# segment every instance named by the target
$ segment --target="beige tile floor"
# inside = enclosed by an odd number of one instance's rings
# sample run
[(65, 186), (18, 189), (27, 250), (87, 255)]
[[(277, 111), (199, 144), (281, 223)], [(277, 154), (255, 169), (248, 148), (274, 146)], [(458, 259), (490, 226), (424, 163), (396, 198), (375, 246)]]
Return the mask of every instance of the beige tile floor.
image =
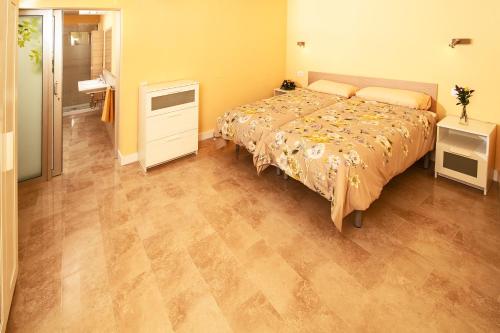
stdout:
[(391, 182), (365, 215), (365, 227), (359, 230), (348, 224), (341, 235), (330, 221), (330, 203), (293, 180), (285, 181), (270, 170), (258, 177), (247, 154), (236, 160), (232, 146), (217, 151), (211, 142), (204, 142), (198, 156), (188, 157), (143, 174), (137, 165), (118, 167), (103, 126), (95, 115), (64, 120), (64, 149), (65, 174), (47, 183), (20, 188), (20, 272), (8, 329), (12, 332), (227, 332), (438, 331), (500, 331), (500, 195), (496, 186), (486, 198), (481, 192), (444, 179), (434, 180), (431, 171), (415, 166)]

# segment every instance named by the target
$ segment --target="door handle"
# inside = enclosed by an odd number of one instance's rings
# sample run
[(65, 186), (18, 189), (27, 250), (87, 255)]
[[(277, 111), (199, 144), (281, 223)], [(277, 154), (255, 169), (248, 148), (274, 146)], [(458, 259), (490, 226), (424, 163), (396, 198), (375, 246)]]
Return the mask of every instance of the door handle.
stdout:
[(60, 97), (59, 96), (58, 90), (59, 86), (59, 82), (57, 81), (54, 82), (54, 88), (53, 86), (54, 92), (54, 96)]

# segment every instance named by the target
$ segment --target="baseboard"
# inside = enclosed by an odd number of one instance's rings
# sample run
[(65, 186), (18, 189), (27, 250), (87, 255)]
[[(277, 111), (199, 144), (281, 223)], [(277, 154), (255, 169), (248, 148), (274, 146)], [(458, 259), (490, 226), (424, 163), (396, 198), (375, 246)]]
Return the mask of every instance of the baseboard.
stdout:
[(205, 132), (199, 133), (199, 141), (203, 141), (206, 140), (211, 139), (213, 138), (213, 134), (214, 130), (212, 129), (210, 130)]
[(121, 166), (123, 166), (137, 162), (139, 160), (138, 158), (138, 154), (137, 152), (132, 154), (126, 155), (122, 155), (122, 154), (118, 149), (119, 161)]
[[(132, 154), (126, 155), (122, 155), (122, 154), (118, 149), (119, 161), (121, 166), (122, 166), (134, 163), (138, 161), (139, 160), (137, 152)], [(199, 133), (199, 141), (202, 141), (207, 140), (213, 138), (213, 129), (202, 133)]]

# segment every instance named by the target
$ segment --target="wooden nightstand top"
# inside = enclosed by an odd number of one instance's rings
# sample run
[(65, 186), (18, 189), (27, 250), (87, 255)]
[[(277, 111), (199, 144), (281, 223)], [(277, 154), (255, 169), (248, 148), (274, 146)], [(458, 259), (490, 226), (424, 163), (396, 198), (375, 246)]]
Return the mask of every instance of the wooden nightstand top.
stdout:
[(469, 125), (464, 125), (460, 124), (460, 118), (456, 116), (447, 116), (437, 124), (438, 127), (450, 129), (478, 135), (483, 136), (489, 136), (496, 128), (496, 124), (481, 121), (472, 119), (469, 119)]

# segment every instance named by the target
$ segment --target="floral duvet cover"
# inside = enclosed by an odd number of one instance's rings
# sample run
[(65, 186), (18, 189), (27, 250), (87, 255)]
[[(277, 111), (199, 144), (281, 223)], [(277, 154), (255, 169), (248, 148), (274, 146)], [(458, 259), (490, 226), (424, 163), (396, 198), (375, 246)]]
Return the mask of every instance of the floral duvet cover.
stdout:
[(436, 120), (434, 112), (418, 110), (387, 104), (365, 101), (358, 98), (351, 98), (289, 122), (279, 128), (272, 130), (263, 140), (254, 154), (254, 162), (259, 172), (271, 165), (277, 166), (293, 177), (331, 201), (331, 217), (337, 228), (341, 231), (343, 218), (354, 210), (366, 210), (374, 200), (378, 198), (385, 184), (392, 178), (405, 170), (434, 147)]
[(232, 141), (239, 145), (245, 146), (249, 152), (254, 153), (261, 140), (270, 132), (278, 128), (282, 125), (293, 120), (345, 99), (339, 96), (311, 91), (311, 90), (299, 88), (288, 93), (234, 108), (218, 118), (214, 133), (214, 137)]

